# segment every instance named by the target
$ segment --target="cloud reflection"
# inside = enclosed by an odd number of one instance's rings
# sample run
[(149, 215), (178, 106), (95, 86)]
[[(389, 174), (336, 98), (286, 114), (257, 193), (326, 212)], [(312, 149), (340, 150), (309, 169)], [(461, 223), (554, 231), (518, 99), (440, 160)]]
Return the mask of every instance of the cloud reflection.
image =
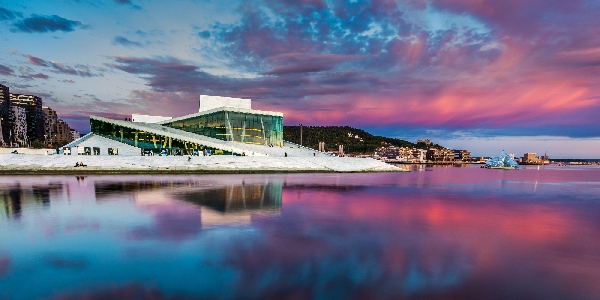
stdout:
[[(45, 246), (60, 249), (50, 255), (43, 253), (41, 268), (59, 277), (66, 270), (76, 270), (81, 279), (51, 288), (58, 299), (153, 298), (286, 299), (291, 298), (364, 299), (594, 299), (600, 295), (600, 248), (597, 195), (592, 194), (599, 184), (590, 182), (590, 172), (581, 170), (569, 175), (571, 182), (564, 182), (568, 172), (523, 169), (516, 173), (460, 168), (434, 168), (433, 172), (415, 172), (399, 174), (333, 174), (241, 176), (155, 176), (131, 176), (110, 180), (87, 177), (85, 189), (95, 189), (96, 201), (84, 202), (86, 210), (98, 212), (97, 221), (73, 218), (56, 221), (81, 234), (79, 239), (92, 237), (107, 247), (106, 251), (88, 256), (85, 247), (75, 251), (78, 239), (72, 235), (68, 247), (56, 239), (48, 240)], [(19, 252), (7, 245), (11, 257), (0, 255), (0, 288), (25, 268), (18, 259)], [(52, 204), (48, 212), (59, 214), (69, 209), (50, 197)], [(122, 218), (106, 218), (120, 210), (132, 210)], [(83, 290), (84, 282), (98, 282)]]

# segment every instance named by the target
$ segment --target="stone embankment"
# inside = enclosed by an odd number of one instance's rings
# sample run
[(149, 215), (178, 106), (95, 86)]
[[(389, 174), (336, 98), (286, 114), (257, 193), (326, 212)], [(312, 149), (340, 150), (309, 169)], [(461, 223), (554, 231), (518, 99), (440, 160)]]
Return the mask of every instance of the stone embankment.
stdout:
[[(0, 155), (0, 174), (109, 174), (176, 173), (281, 173), (324, 172), (404, 172), (401, 168), (376, 160), (368, 158), (334, 157), (260, 157), (238, 156), (192, 156), (190, 160), (187, 156), (101, 156), (53, 155), (43, 156), (16, 154)], [(86, 167), (74, 167), (77, 162), (82, 162)]]

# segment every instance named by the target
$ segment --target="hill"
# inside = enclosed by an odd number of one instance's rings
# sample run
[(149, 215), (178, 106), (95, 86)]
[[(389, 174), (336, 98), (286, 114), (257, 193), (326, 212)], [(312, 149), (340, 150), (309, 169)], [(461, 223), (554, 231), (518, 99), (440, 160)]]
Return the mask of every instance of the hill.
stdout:
[[(435, 144), (430, 146), (420, 143), (418, 144), (399, 139), (380, 136), (375, 136), (363, 130), (347, 126), (302, 126), (302, 145), (318, 150), (318, 143), (321, 141), (325, 142), (326, 150), (338, 150), (338, 145), (344, 145), (344, 153), (364, 154), (373, 153), (375, 149), (384, 146), (393, 146), (425, 149), (430, 147), (439, 148), (443, 148), (439, 145)], [(300, 144), (300, 126), (284, 126), (284, 140)]]

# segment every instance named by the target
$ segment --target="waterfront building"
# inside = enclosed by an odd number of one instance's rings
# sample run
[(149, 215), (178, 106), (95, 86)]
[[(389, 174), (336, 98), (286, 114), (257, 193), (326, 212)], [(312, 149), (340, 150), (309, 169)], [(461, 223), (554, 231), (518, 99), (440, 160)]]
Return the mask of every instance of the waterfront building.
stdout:
[(446, 148), (439, 149), (435, 148), (431, 148), (427, 150), (426, 154), (426, 158), (428, 161), (437, 162), (453, 162), (454, 160), (454, 151)]
[(389, 146), (387, 147), (375, 148), (375, 158), (382, 158), (386, 160), (394, 160), (399, 162), (403, 162), (422, 163), (426, 162), (426, 156), (427, 150), (415, 148)]
[[(454, 159), (455, 161), (470, 162), (471, 160), (471, 152), (470, 152), (466, 150), (455, 150), (457, 149), (453, 150), (454, 154)], [(513, 156), (514, 158), (514, 155)]]
[[(237, 101), (231, 100), (237, 98), (220, 97), (206, 97), (200, 96), (200, 112), (158, 123), (165, 126), (186, 131), (205, 136), (227, 141), (231, 141), (252, 144), (272, 146), (283, 146), (283, 114), (279, 112), (262, 111), (249, 109), (250, 105), (250, 99), (240, 99)], [(224, 105), (229, 105), (215, 108), (221, 98), (225, 98)]]
[(389, 147), (384, 147), (378, 148), (374, 150), (376, 156), (380, 158), (382, 158), (390, 160), (394, 160), (398, 158), (399, 156), (399, 147), (391, 146), (387, 146)]
[(537, 162), (536, 153), (525, 153), (522, 159), (522, 162), (525, 163), (535, 163)]
[[(199, 112), (175, 118), (161, 117), (136, 114), (132, 115), (131, 121), (116, 120), (95, 116), (90, 116), (90, 123), (91, 135), (83, 138), (77, 143), (71, 143), (66, 147), (73, 147), (89, 145), (96, 143), (109, 145), (107, 139), (140, 149), (139, 153), (146, 152), (176, 154), (206, 152), (213, 154), (229, 154), (261, 156), (274, 152), (270, 148), (283, 146), (283, 114), (279, 112), (263, 111), (251, 109), (251, 99), (201, 95), (199, 101)], [(101, 156), (105, 150), (100, 150)]]
[(427, 150), (423, 149), (414, 148), (411, 150), (412, 156), (411, 161), (414, 162), (422, 163), (426, 161), (426, 156)]
[(531, 164), (535, 165), (548, 164), (550, 163), (549, 158), (547, 155), (540, 156), (536, 156), (536, 153), (525, 153), (523, 157), (520, 161), (521, 164)]
[(27, 129), (26, 127), (27, 135), (27, 139), (31, 142), (35, 140), (44, 141), (44, 115), (42, 105), (42, 98), (32, 95), (15, 94), (10, 93), (10, 103), (11, 107), (20, 107), (25, 109), (26, 117)]

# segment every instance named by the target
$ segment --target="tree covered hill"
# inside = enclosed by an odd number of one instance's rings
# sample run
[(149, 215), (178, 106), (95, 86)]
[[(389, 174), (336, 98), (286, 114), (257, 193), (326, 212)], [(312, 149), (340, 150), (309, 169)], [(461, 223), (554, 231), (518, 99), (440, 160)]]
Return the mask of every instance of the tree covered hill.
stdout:
[[(379, 136), (375, 136), (363, 130), (347, 126), (302, 126), (302, 145), (318, 150), (318, 143), (322, 141), (325, 142), (326, 150), (337, 150), (339, 145), (343, 145), (345, 153), (365, 154), (374, 152), (374, 149), (384, 146), (393, 146), (425, 149), (430, 147), (439, 148), (443, 148), (436, 144), (428, 146), (422, 143), (412, 143), (404, 140)], [(300, 144), (300, 126), (284, 126), (284, 140)]]

